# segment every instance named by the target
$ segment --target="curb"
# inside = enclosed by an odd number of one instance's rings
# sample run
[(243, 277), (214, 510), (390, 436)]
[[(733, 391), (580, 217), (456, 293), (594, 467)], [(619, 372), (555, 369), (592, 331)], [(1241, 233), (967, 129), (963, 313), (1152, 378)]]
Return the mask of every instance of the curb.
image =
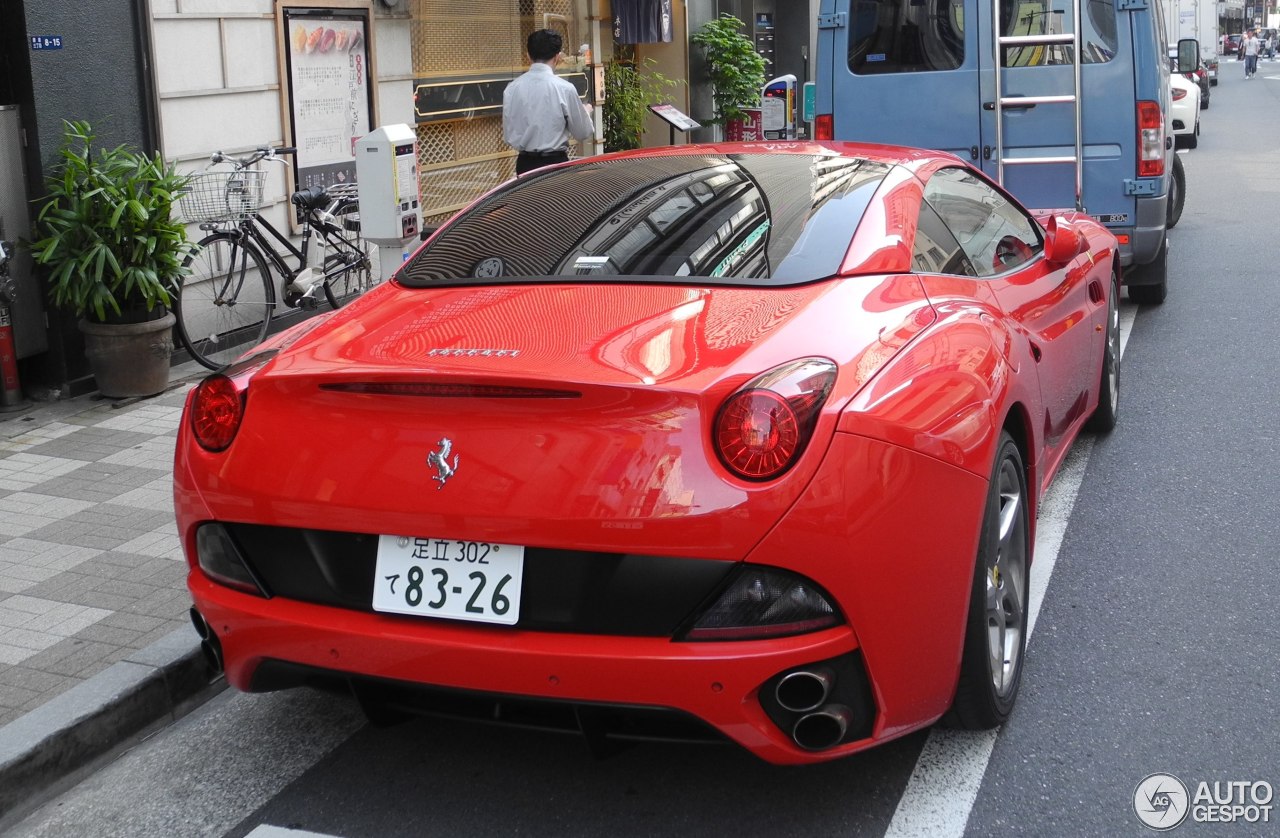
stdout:
[(211, 682), (209, 667), (190, 628), (177, 629), (144, 649), (134, 651), (110, 667), (0, 728), (0, 819), (13, 814), (16, 808), (39, 802), (42, 793), (156, 722), (173, 722), (191, 708), (190, 700), (211, 688), (219, 692), (226, 682)]

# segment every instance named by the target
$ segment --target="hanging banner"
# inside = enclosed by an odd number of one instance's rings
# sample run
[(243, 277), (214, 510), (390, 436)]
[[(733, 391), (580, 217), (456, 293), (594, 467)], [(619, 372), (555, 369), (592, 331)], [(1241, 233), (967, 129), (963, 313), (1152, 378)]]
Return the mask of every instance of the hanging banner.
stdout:
[(287, 88), (290, 144), (297, 148), (294, 163), (294, 189), (355, 182), (355, 142), (375, 128), (370, 61), (370, 10), (366, 3), (354, 8), (348, 4), (338, 7), (298, 7), (281, 5), (278, 9), (284, 33), (283, 55)]
[(619, 43), (629, 44), (650, 43), (668, 43), (672, 41), (672, 7), (671, 0), (613, 0), (612, 4), (614, 23), (614, 40)]

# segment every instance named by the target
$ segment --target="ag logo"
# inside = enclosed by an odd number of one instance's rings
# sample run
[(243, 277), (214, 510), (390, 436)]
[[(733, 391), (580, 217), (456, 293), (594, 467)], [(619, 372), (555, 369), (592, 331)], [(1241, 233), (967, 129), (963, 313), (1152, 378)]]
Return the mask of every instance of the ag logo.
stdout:
[(1189, 797), (1187, 789), (1180, 779), (1170, 774), (1156, 773), (1145, 777), (1135, 789), (1133, 803), (1135, 812), (1144, 825), (1154, 830), (1163, 831), (1175, 828), (1186, 819), (1189, 809)]

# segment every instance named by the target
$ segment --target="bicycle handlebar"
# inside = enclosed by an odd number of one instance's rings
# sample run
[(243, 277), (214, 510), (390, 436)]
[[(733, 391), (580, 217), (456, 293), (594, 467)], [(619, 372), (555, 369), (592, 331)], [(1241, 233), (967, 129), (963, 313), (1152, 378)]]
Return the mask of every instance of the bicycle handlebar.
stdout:
[(232, 163), (239, 168), (246, 168), (262, 160), (279, 160), (279, 155), (296, 154), (296, 147), (259, 147), (251, 154), (241, 157), (225, 154), (221, 151), (216, 151), (211, 154), (211, 162), (215, 164), (226, 162)]

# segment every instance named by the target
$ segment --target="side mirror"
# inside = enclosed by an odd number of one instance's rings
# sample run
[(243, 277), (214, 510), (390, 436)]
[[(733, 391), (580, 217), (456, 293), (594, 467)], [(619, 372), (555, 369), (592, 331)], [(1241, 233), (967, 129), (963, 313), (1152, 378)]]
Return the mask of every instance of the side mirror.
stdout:
[(1046, 232), (1045, 247), (1045, 255), (1047, 260), (1054, 263), (1066, 263), (1079, 254), (1081, 246), (1081, 236), (1072, 223), (1056, 215), (1046, 218), (1045, 227)]
[(1188, 38), (1178, 40), (1177, 58), (1177, 73), (1189, 73), (1197, 71), (1200, 55), (1199, 46), (1197, 40)]

